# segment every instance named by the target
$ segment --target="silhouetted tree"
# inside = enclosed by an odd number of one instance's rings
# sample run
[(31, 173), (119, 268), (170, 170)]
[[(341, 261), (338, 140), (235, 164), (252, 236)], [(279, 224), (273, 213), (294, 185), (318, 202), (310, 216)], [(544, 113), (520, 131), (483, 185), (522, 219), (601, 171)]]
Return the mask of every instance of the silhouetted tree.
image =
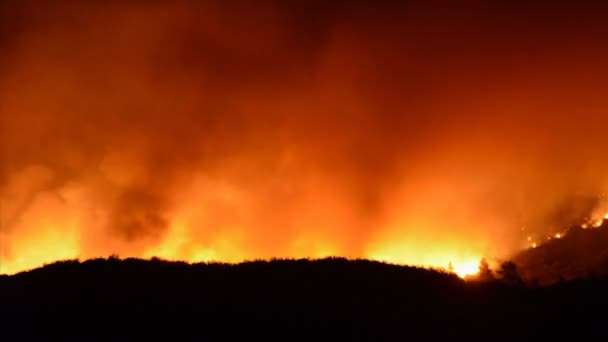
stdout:
[(494, 274), (490, 268), (488, 263), (486, 259), (482, 258), (479, 264), (479, 268), (478, 279), (485, 282), (495, 280)]
[(515, 285), (520, 285), (524, 283), (518, 271), (516, 264), (511, 261), (506, 261), (502, 263), (498, 272), (502, 281), (508, 284)]

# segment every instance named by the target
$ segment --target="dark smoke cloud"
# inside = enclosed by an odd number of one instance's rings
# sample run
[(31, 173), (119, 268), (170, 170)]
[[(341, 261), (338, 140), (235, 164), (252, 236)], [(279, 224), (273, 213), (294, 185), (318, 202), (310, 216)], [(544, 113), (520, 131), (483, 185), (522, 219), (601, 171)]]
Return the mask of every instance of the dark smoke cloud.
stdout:
[(0, 4), (0, 180), (5, 200), (7, 258), (15, 258), (29, 236), (35, 235), (36, 218), (61, 211), (60, 220), (73, 217), (79, 222), (78, 256), (118, 253), (140, 255), (170, 236), (171, 225), (185, 214), (191, 228), (179, 248), (185, 251), (235, 244), (244, 257), (291, 255), (299, 242), (305, 254), (316, 241), (329, 241), (334, 252), (351, 256), (368, 256), (370, 247), (392, 236), (409, 236), (418, 241), (450, 240), (471, 241), (479, 253), (505, 254), (520, 247), (522, 225), (538, 233), (563, 223), (563, 206), (587, 206), (571, 198), (595, 195), (605, 190), (607, 84), (605, 7), (592, 3), (566, 1), (537, 4), (508, 1), (476, 1), (455, 5), (413, 2), (327, 1), (102, 1), (31, 2), (21, 1)]

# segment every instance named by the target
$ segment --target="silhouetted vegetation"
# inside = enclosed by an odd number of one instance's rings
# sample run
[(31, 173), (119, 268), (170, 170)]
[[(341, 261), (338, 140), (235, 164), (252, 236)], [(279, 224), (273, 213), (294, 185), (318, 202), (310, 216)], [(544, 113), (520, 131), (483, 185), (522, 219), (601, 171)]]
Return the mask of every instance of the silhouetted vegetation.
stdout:
[(479, 271), (477, 277), (477, 279), (481, 281), (486, 282), (494, 281), (495, 277), (493, 271), (491, 270), (487, 261), (484, 257), (480, 262), (479, 267)]
[(500, 265), (500, 269), (498, 271), (499, 277), (500, 275), (500, 280), (508, 284), (513, 285), (523, 285), (523, 281), (518, 271), (517, 266), (514, 262), (510, 261), (505, 261)]
[(35, 337), (84, 340), (151, 339), (179, 340), (183, 337), (199, 340), (271, 340), (292, 341), (413, 340), (456, 337), (473, 338), (550, 336), (555, 333), (562, 337), (567, 331), (591, 333), (603, 326), (603, 316), (595, 314), (594, 310), (605, 308), (608, 280), (598, 278), (584, 281), (566, 282), (550, 287), (527, 287), (516, 280), (517, 269), (512, 262), (503, 264), (497, 281), (466, 282), (452, 274), (418, 268), (390, 265), (372, 261), (331, 258), (317, 261), (303, 260), (253, 261), (235, 265), (216, 263), (191, 265), (183, 262), (169, 262), (156, 258), (150, 260), (109, 258), (84, 261), (62, 261), (31, 271), (0, 279), (2, 334), (14, 337), (8, 340), (29, 340)]

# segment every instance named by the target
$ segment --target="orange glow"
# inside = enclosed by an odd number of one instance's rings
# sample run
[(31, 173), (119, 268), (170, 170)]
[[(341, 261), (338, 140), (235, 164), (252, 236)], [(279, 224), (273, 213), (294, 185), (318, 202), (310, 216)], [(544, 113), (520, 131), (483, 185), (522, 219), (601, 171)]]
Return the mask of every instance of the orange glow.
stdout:
[[(588, 217), (583, 227), (599, 226), (608, 215), (597, 194), (607, 193), (608, 99), (603, 91), (608, 75), (604, 19), (576, 20), (576, 13), (565, 11), (555, 21), (542, 6), (512, 11), (473, 1), (470, 10), (433, 10), (433, 6), (388, 2), (370, 11), (371, 1), (297, 5), (276, 0), (260, 7), (237, 1), (133, 1), (58, 1), (46, 5), (0, 6), (0, 18), (18, 18), (0, 27), (0, 273), (13, 273), (63, 258), (126, 257), (158, 257), (196, 262), (339, 256), (452, 269), (461, 276), (469, 275), (482, 256), (506, 260), (522, 249), (549, 241), (556, 231)], [(593, 200), (578, 200), (580, 193)]]
[(390, 263), (416, 265), (427, 267), (438, 268), (447, 270), (452, 269), (454, 273), (463, 278), (477, 273), (479, 263), (482, 257), (478, 249), (474, 248), (475, 244), (468, 244), (465, 242), (458, 243), (458, 239), (432, 242), (425, 241), (423, 236), (419, 235), (415, 238), (410, 238), (395, 236), (389, 237), (389, 240), (385, 240), (370, 251), (366, 256), (371, 259), (383, 261)]
[[(50, 263), (59, 260), (79, 258), (80, 254), (80, 231), (77, 218), (59, 209), (57, 200), (51, 196), (41, 195), (36, 198), (29, 209), (28, 213), (13, 232), (0, 231), (0, 247), (3, 253), (0, 262), (0, 273), (12, 274), (20, 271), (38, 267), (46, 263)], [(7, 241), (12, 243), (7, 246)], [(11, 251), (11, 255), (6, 254)]]
[[(122, 257), (159, 257), (170, 260), (184, 260), (190, 262), (207, 262), (212, 261), (231, 262), (272, 257), (317, 258), (332, 256), (345, 256), (355, 258), (367, 258), (395, 263), (447, 269), (451, 264), (455, 273), (462, 277), (474, 274), (484, 246), (479, 239), (464, 239), (456, 234), (446, 235), (439, 241), (431, 232), (441, 230), (440, 223), (432, 220), (409, 222), (398, 214), (393, 218), (390, 214), (385, 227), (380, 226), (373, 241), (364, 241), (358, 251), (344, 238), (349, 232), (339, 233), (336, 229), (355, 221), (350, 216), (355, 215), (336, 198), (321, 196), (314, 202), (301, 206), (299, 221), (288, 222), (283, 231), (265, 229), (264, 226), (277, 227), (277, 214), (271, 211), (268, 217), (260, 216), (253, 210), (259, 205), (249, 185), (238, 187), (228, 182), (215, 180), (200, 174), (179, 190), (179, 203), (167, 214), (170, 218), (167, 229), (161, 236), (139, 241), (127, 242), (101, 235), (98, 230), (107, 219), (105, 210), (95, 210), (87, 215), (90, 194), (85, 188), (67, 187), (60, 191), (61, 201), (48, 194), (41, 195), (25, 213), (24, 219), (12, 231), (16, 234), (3, 238), (11, 242), (10, 249), (5, 247), (0, 272), (11, 274), (57, 260), (72, 258), (104, 257), (114, 253)], [(421, 225), (432, 227), (427, 234), (409, 227)]]
[(16, 249), (20, 253), (9, 261), (3, 260), (0, 264), (0, 273), (11, 274), (41, 266), (46, 263), (51, 263), (58, 260), (73, 259), (78, 258), (79, 255), (77, 237), (74, 235), (66, 235), (64, 231), (55, 226), (48, 226), (39, 228), (37, 234), (24, 241), (20, 241), (16, 242)]
[(453, 272), (462, 278), (474, 275), (478, 273), (479, 261), (482, 259), (479, 257), (463, 255), (454, 257), (454, 255), (438, 253), (436, 254), (430, 254), (422, 253), (418, 254), (414, 253), (405, 253), (392, 250), (388, 250), (384, 254), (380, 253), (376, 254), (372, 254), (368, 257), (372, 259), (396, 264), (411, 265), (449, 270), (451, 266)]

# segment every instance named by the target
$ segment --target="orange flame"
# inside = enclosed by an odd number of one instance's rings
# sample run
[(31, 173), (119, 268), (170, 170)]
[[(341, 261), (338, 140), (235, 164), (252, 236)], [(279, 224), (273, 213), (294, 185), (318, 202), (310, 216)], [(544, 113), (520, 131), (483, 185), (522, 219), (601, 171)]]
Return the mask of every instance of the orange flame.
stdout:
[[(586, 25), (564, 25), (558, 20), (534, 21), (525, 35), (511, 28), (521, 24), (519, 12), (472, 4), (472, 11), (436, 11), (393, 2), (370, 10), (373, 2), (327, 6), (317, 2), (304, 6), (271, 2), (261, 7), (228, 1), (166, 2), (145, 3), (62, 1), (46, 5), (1, 6), (0, 18), (19, 18), (0, 27), (0, 199), (4, 202), (0, 231), (0, 273), (13, 273), (63, 258), (89, 258), (116, 254), (123, 257), (159, 257), (192, 261), (238, 261), (257, 258), (345, 256), (445, 268), (450, 266), (463, 277), (482, 256), (501, 258), (526, 246), (544, 243), (554, 234), (544, 220), (574, 193), (596, 193), (606, 180), (606, 97), (602, 90), (608, 75), (604, 49), (604, 20), (576, 20)], [(525, 18), (545, 18), (540, 7)], [(535, 227), (535, 232), (521, 232), (521, 226)], [(551, 55), (553, 63), (536, 63)], [(587, 228), (602, 224), (596, 217)]]

